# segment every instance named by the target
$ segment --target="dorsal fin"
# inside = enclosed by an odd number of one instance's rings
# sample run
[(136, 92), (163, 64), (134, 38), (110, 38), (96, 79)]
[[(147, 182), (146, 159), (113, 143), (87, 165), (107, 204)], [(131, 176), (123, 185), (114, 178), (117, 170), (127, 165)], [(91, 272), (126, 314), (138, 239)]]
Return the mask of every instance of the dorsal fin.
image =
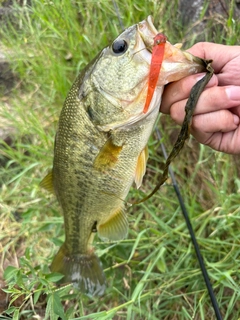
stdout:
[(40, 183), (40, 187), (41, 187), (53, 194), (55, 194), (53, 184), (53, 174), (51, 170), (44, 178)]

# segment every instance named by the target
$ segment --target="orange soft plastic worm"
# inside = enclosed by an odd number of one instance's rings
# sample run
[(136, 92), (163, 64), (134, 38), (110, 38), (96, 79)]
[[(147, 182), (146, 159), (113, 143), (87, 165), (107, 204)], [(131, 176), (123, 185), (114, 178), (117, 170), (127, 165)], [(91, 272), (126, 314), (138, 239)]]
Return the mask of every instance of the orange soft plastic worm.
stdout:
[(158, 33), (155, 37), (153, 46), (151, 63), (148, 84), (148, 89), (147, 96), (145, 104), (143, 111), (143, 113), (147, 113), (156, 86), (160, 71), (164, 54), (165, 45), (167, 38), (164, 34), (160, 33)]

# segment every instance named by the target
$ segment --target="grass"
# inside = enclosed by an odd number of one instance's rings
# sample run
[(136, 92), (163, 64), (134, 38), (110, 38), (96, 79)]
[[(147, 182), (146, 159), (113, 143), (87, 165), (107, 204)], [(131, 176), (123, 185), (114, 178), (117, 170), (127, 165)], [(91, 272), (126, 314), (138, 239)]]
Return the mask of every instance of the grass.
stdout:
[[(8, 23), (1, 25), (1, 47), (5, 49), (17, 79), (15, 87), (9, 94), (0, 98), (0, 129), (4, 132), (0, 153), (0, 286), (0, 303), (1, 319), (129, 319), (216, 319), (211, 304), (179, 206), (170, 179), (154, 197), (142, 204), (129, 208), (129, 237), (119, 243), (103, 243), (96, 240), (95, 247), (104, 265), (108, 286), (106, 294), (100, 299), (89, 299), (68, 286), (58, 289), (53, 285), (59, 278), (59, 274), (51, 274), (48, 267), (58, 247), (64, 239), (63, 219), (56, 200), (39, 188), (39, 183), (51, 167), (52, 162), (54, 138), (59, 114), (68, 91), (77, 74), (98, 52), (122, 31), (112, 1), (46, 1), (34, 0), (31, 5), (15, 3), (13, 14), (8, 17)], [(240, 250), (239, 221), (240, 217), (240, 197), (239, 158), (216, 152), (198, 144), (192, 137), (173, 165), (174, 170), (197, 237), (222, 314), (225, 319), (239, 320), (240, 298), (239, 254)], [(199, 34), (182, 27), (178, 11), (178, 1), (137, 1), (117, 1), (124, 25), (129, 26), (143, 19), (151, 13), (158, 29), (165, 32), (172, 43), (183, 40), (185, 48), (198, 41)], [(201, 15), (200, 19), (207, 20), (205, 40), (234, 45), (240, 41), (239, 22), (233, 17), (234, 9), (231, 5), (227, 17)], [(157, 184), (163, 163), (163, 156), (160, 150), (160, 144), (154, 132), (150, 140), (150, 161), (141, 191), (131, 190), (128, 201), (132, 202), (149, 192)], [(179, 130), (167, 116), (161, 116), (158, 125), (169, 153)]]

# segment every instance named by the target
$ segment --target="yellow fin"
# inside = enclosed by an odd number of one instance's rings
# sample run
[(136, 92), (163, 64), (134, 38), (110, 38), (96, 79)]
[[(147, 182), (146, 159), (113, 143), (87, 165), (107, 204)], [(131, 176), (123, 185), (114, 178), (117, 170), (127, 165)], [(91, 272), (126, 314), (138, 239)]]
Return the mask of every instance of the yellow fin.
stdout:
[(97, 227), (98, 235), (101, 239), (105, 241), (107, 240), (118, 241), (126, 237), (128, 232), (128, 224), (127, 217), (123, 209), (121, 207), (119, 210), (112, 215), (111, 216), (107, 221)]
[(146, 170), (146, 166), (148, 158), (148, 147), (146, 146), (139, 155), (137, 164), (135, 174), (135, 181), (137, 189), (141, 186), (144, 174), (145, 174)]
[(60, 248), (57, 254), (54, 258), (50, 268), (52, 272), (58, 272), (63, 274), (65, 276), (58, 283), (63, 283), (72, 282), (74, 287), (78, 289), (83, 293), (91, 297), (94, 296), (99, 296), (103, 295), (106, 287), (106, 283), (105, 276), (103, 272), (99, 258), (92, 252), (82, 254), (78, 253), (70, 254), (68, 251), (67, 247), (64, 243)]
[(53, 174), (51, 170), (44, 178), (40, 183), (40, 187), (41, 187), (45, 189), (51, 193), (54, 194), (55, 192), (54, 193), (53, 180)]
[(122, 149), (122, 146), (115, 146), (110, 137), (106, 142), (101, 149), (99, 153), (95, 159), (94, 163), (94, 167), (99, 170), (103, 171), (114, 166), (118, 160), (119, 155)]

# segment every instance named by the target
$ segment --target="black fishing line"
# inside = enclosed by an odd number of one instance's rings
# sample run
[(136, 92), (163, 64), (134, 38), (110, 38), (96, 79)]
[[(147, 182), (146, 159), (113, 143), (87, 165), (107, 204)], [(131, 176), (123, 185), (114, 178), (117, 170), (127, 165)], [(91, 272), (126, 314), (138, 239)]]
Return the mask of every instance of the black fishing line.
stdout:
[[(174, 173), (170, 166), (169, 166), (168, 170), (171, 177), (172, 183), (179, 202), (182, 212), (188, 228), (195, 251), (205, 282), (212, 304), (214, 310), (216, 315), (217, 320), (222, 320), (222, 318), (218, 304), (207, 272), (203, 258), (201, 254), (199, 246), (193, 229), (190, 221), (188, 212), (183, 199), (180, 192)], [(160, 142), (162, 151), (165, 159), (165, 161), (168, 157), (165, 146), (161, 140), (161, 136), (160, 132), (158, 128), (156, 128), (157, 137)]]
[(118, 18), (121, 29), (124, 30), (124, 25), (122, 20), (120, 16), (120, 14), (118, 6), (115, 0), (112, 0), (113, 5), (116, 12), (116, 14)]

